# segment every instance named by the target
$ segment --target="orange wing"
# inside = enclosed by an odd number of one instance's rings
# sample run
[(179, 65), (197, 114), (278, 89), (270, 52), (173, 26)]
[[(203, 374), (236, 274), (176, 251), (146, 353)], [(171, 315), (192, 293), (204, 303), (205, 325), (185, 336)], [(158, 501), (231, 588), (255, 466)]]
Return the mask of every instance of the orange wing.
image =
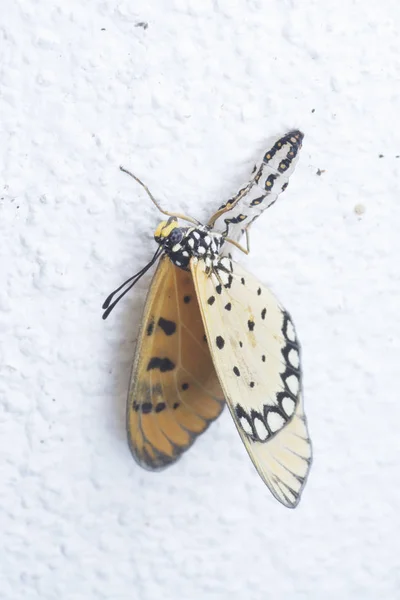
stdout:
[(133, 456), (141, 466), (153, 470), (161, 469), (176, 461), (181, 455), (222, 411), (225, 403), (223, 394), (216, 374), (208, 347), (201, 315), (191, 274), (174, 266), (167, 257), (162, 257), (150, 286), (144, 310), (142, 325), (138, 338), (128, 397), (127, 412), (127, 424), (128, 440)]

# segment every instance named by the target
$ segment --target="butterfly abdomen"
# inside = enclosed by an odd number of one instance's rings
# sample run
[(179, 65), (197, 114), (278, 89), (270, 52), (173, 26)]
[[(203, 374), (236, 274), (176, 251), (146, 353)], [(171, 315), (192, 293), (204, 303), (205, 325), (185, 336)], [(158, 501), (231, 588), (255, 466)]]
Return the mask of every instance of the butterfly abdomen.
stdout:
[(219, 231), (231, 239), (238, 241), (244, 232), (263, 211), (275, 203), (280, 193), (285, 191), (289, 182), (289, 178), (295, 167), (305, 134), (298, 130), (292, 130), (276, 141), (263, 155), (259, 163), (255, 165), (251, 179), (240, 189), (236, 195), (220, 206), (219, 210), (209, 222), (215, 231)]

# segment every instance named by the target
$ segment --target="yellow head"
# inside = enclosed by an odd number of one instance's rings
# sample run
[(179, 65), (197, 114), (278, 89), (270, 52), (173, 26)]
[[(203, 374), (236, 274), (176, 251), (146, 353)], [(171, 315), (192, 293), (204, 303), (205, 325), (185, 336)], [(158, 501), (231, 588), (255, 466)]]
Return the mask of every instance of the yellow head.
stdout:
[(161, 244), (168, 238), (172, 231), (178, 227), (178, 223), (176, 217), (171, 217), (166, 221), (162, 221), (157, 227), (154, 234), (154, 237), (157, 243)]

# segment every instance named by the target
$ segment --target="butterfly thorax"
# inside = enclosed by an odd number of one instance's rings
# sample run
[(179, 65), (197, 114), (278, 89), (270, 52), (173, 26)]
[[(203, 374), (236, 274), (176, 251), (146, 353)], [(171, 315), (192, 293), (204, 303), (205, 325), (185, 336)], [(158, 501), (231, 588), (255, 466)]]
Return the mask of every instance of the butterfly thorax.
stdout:
[(203, 259), (207, 267), (211, 268), (219, 259), (222, 247), (225, 241), (224, 236), (218, 233), (212, 232), (209, 227), (204, 225), (179, 227), (177, 219), (173, 217), (168, 220), (161, 223), (157, 228), (154, 235), (156, 241), (163, 249), (165, 253), (176, 266), (188, 271), (191, 258)]

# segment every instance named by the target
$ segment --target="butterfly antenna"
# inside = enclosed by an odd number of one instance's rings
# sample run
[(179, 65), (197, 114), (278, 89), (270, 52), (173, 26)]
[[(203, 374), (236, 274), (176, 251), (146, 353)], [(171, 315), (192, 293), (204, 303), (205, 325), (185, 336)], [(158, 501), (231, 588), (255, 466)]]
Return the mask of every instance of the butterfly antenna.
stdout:
[[(160, 246), (149, 263), (136, 274), (128, 279), (108, 296), (102, 306), (105, 311), (102, 317), (104, 321), (116, 305), (125, 295), (137, 282), (150, 268), (156, 261), (162, 253), (163, 251), (162, 247)], [(124, 288), (128, 284), (130, 284), (116, 299), (112, 302), (113, 297)]]
[(120, 166), (120, 170), (125, 173), (129, 175), (143, 187), (154, 204), (158, 209), (160, 212), (164, 212), (161, 208), (158, 203), (154, 197), (151, 193), (148, 187), (136, 176), (131, 172), (122, 166)]
[(148, 187), (136, 176), (131, 172), (122, 166), (120, 166), (120, 170), (130, 176), (136, 181), (143, 187), (153, 203), (161, 213), (166, 215), (170, 217), (173, 217), (188, 221), (196, 225), (200, 225), (199, 221), (178, 213), (172, 213), (161, 208), (159, 204), (151, 193)]

